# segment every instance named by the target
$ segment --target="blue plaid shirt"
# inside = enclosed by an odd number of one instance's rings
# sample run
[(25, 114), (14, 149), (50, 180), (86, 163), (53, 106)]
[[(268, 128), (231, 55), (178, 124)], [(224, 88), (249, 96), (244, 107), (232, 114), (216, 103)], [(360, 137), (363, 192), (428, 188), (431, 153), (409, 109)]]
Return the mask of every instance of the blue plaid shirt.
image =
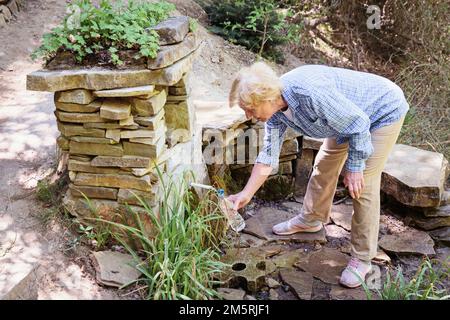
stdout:
[(365, 168), (365, 162), (373, 152), (370, 132), (376, 129), (396, 122), (407, 113), (409, 106), (400, 87), (386, 78), (373, 74), (346, 69), (319, 65), (304, 65), (284, 74), (281, 78), (283, 85), (282, 95), (291, 110), (293, 117), (292, 122), (281, 110), (274, 114), (265, 124), (264, 145), (255, 162), (262, 163), (277, 169), (281, 147), (287, 127), (289, 126), (307, 136), (318, 138), (335, 137), (338, 144), (349, 142), (348, 156), (344, 167), (350, 172), (362, 172)]

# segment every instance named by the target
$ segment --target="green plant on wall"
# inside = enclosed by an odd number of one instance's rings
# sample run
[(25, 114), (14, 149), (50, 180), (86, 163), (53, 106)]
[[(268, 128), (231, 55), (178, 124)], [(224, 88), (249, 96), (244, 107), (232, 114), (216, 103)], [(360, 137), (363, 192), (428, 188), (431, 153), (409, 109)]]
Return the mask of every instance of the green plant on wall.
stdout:
[(155, 58), (159, 48), (157, 32), (148, 29), (169, 17), (170, 12), (176, 9), (174, 5), (163, 1), (154, 3), (131, 1), (124, 5), (122, 1), (113, 2), (102, 0), (98, 6), (94, 5), (90, 0), (78, 0), (68, 6), (68, 14), (64, 19), (62, 23), (43, 36), (42, 43), (31, 55), (33, 59), (42, 57), (49, 62), (59, 51), (71, 51), (76, 59), (80, 64), (88, 55), (99, 56), (108, 56), (110, 62), (116, 65), (122, 64), (118, 52), (122, 50), (137, 50), (135, 58), (146, 57)]

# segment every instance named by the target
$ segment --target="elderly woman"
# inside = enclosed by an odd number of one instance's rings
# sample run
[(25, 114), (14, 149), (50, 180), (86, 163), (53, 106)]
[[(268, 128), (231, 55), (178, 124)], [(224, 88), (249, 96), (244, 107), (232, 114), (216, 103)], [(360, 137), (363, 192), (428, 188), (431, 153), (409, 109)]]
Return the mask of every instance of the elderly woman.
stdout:
[(380, 210), (380, 188), (381, 174), (388, 156), (398, 137), (409, 106), (401, 89), (391, 81), (378, 75), (322, 65), (305, 65), (288, 72), (279, 78), (268, 65), (259, 62), (247, 68), (242, 69), (233, 82), (230, 94), (230, 106), (239, 105), (245, 112), (247, 118), (253, 118), (265, 122), (264, 146), (257, 158), (251, 175), (245, 187), (241, 192), (228, 197), (234, 204), (234, 209), (240, 209), (248, 203), (273, 170), (277, 168), (280, 150), (287, 126), (307, 136), (325, 139), (316, 157), (312, 174), (309, 180), (301, 212), (292, 219), (279, 223), (273, 227), (273, 233), (280, 235), (288, 235), (300, 232), (318, 232), (328, 220), (339, 176), (343, 168), (344, 183), (353, 199), (353, 213), (351, 229), (351, 260), (343, 272), (340, 279), (341, 284), (348, 287), (357, 287), (371, 270), (371, 261), (377, 254)]

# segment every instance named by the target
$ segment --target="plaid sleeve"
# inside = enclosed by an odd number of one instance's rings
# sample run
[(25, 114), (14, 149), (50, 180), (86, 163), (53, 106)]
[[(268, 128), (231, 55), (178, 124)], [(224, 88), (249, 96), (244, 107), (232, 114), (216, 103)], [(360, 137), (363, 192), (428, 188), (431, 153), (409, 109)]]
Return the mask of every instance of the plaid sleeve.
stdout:
[(260, 163), (265, 164), (271, 166), (275, 171), (278, 167), (279, 161), (279, 157), (287, 126), (286, 124), (279, 120), (276, 116), (272, 116), (265, 124), (265, 131), (262, 149), (256, 158), (255, 163)]
[(319, 118), (325, 120), (336, 132), (338, 137), (343, 138), (347, 138), (349, 143), (348, 157), (345, 164), (346, 170), (353, 172), (362, 172), (365, 168), (365, 162), (373, 152), (373, 147), (371, 142), (370, 125), (370, 119), (366, 114), (351, 101), (339, 92), (331, 88), (326, 88), (326, 90), (321, 90), (313, 95), (315, 100), (313, 106)]

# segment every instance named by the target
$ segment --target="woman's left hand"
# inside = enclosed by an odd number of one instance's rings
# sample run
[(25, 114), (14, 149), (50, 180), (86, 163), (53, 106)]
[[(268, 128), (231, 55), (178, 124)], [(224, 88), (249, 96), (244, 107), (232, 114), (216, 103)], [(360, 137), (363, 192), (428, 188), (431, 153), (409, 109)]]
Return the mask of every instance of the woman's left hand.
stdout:
[(364, 187), (364, 181), (363, 172), (354, 172), (346, 171), (345, 169), (344, 176), (344, 185), (349, 188), (348, 189), (350, 194), (353, 199), (359, 199), (360, 196)]

